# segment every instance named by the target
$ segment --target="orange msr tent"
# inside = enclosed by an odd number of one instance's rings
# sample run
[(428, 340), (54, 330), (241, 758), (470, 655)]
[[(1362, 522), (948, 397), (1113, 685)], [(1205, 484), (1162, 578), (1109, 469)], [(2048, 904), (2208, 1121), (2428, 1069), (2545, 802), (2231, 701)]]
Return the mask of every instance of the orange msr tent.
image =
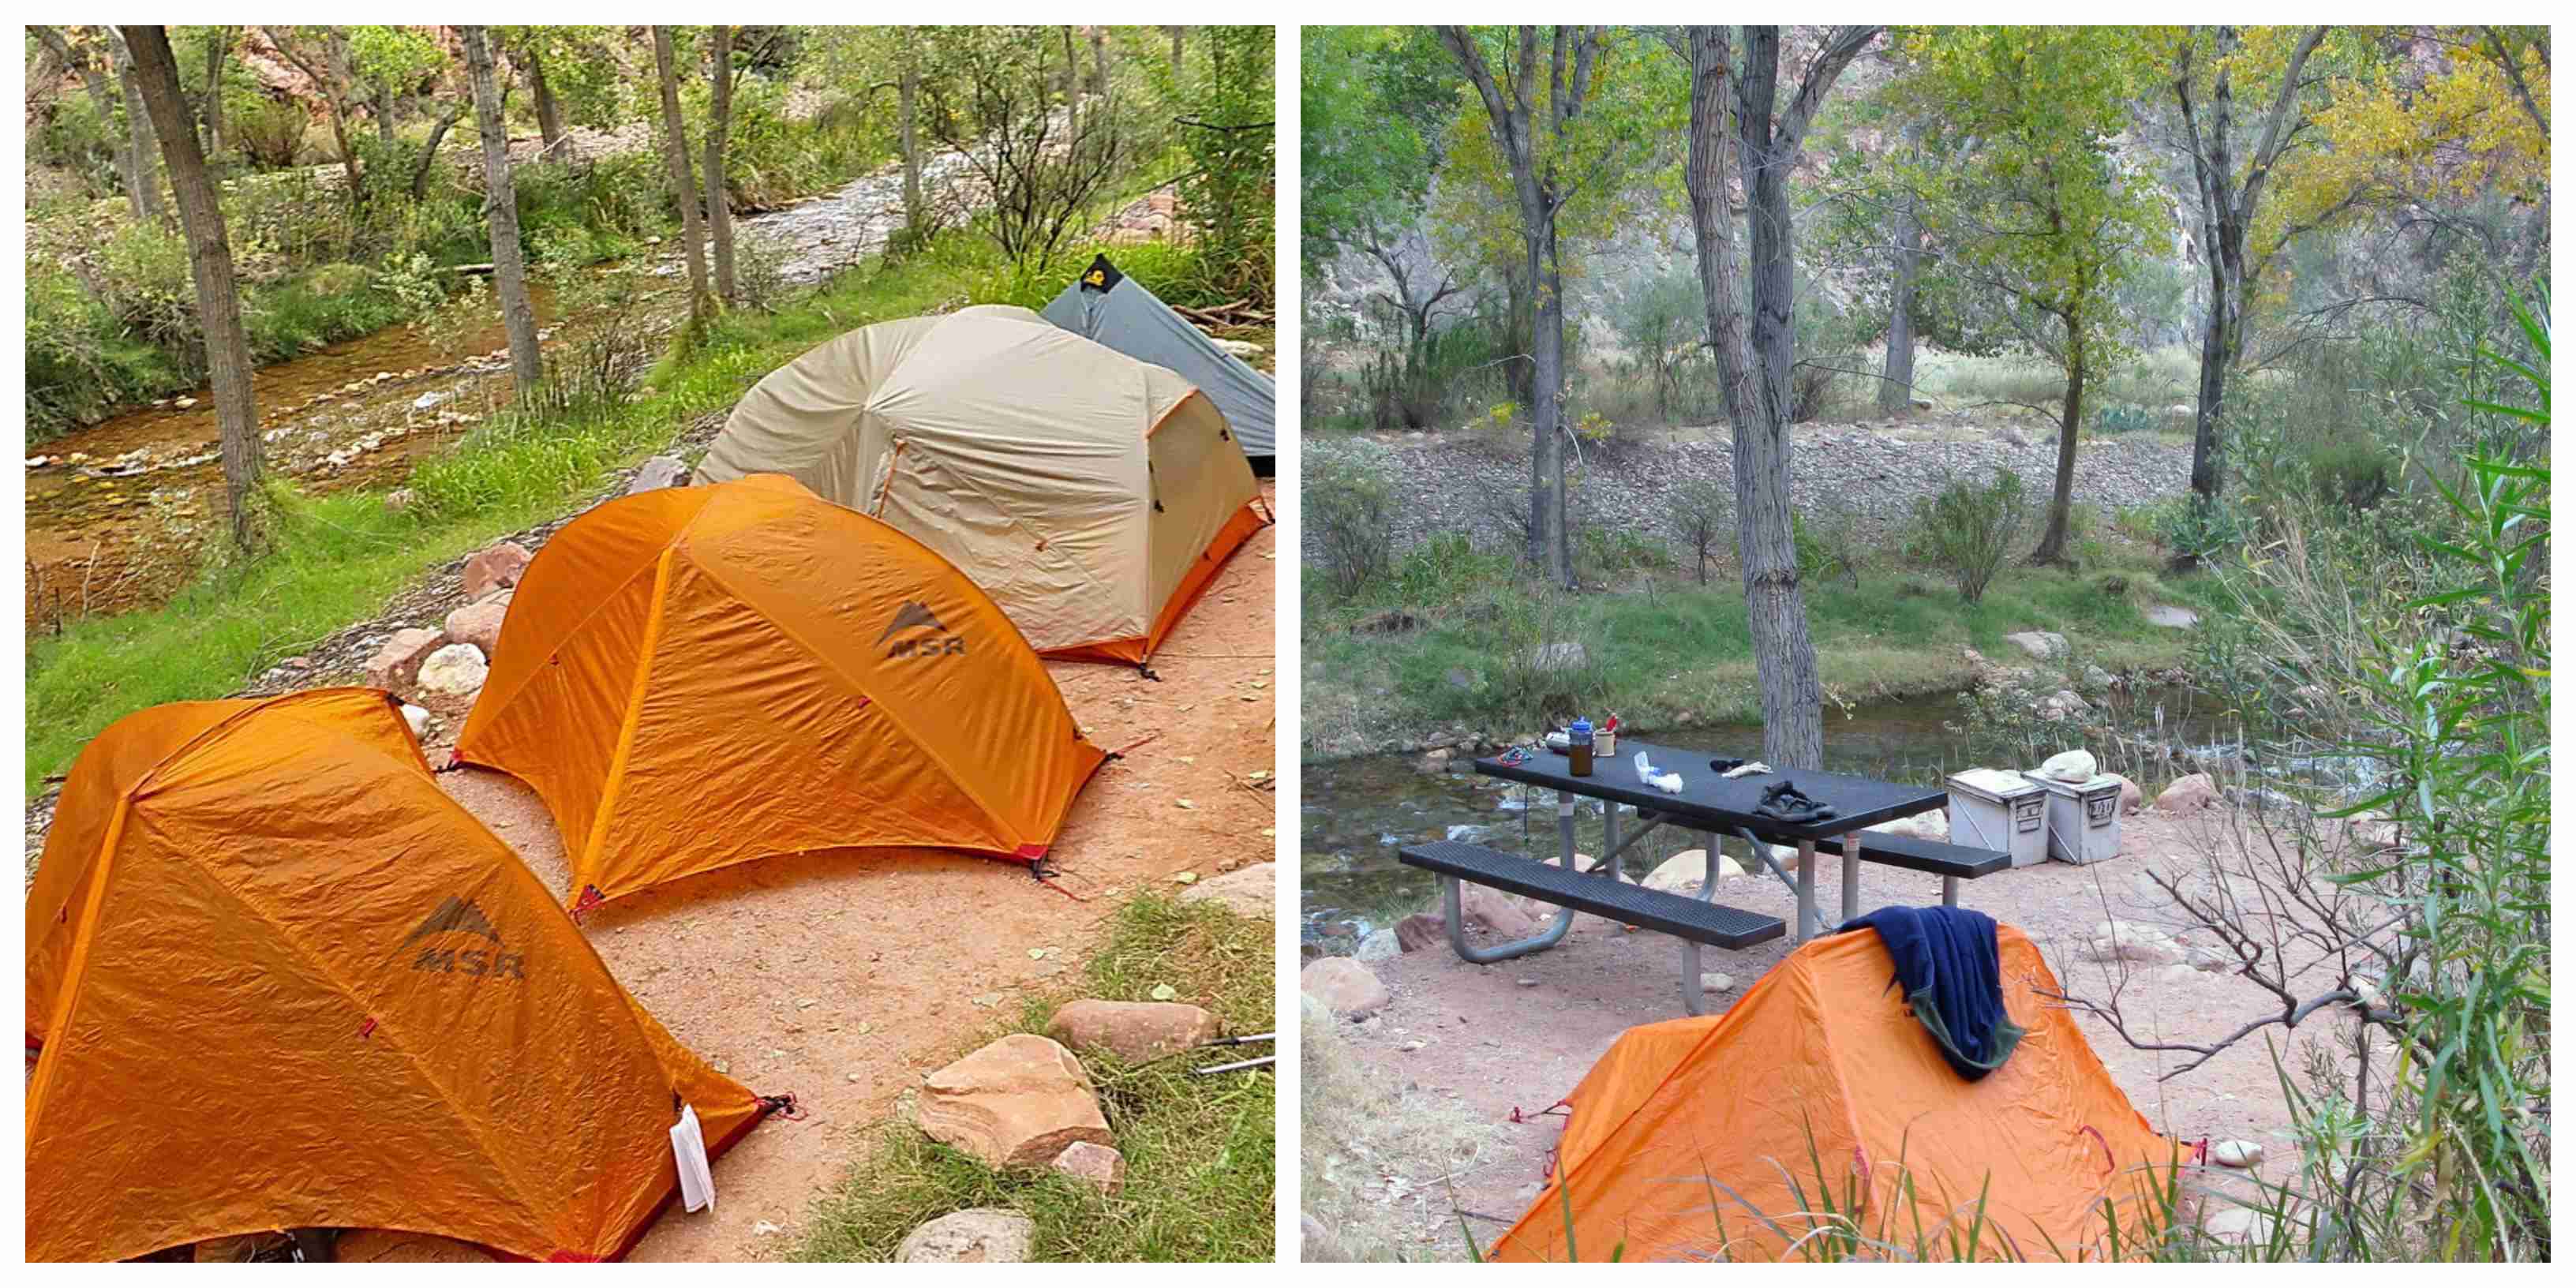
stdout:
[(555, 534), (529, 568), (511, 603), (489, 678), (458, 740), (458, 757), (521, 777), (544, 799), (565, 841), (577, 908), (672, 880), (764, 857), (846, 848), (947, 847), (1032, 863), (1043, 856), (1104, 753), (1083, 739), (1046, 667), (993, 600), (937, 554), (886, 524), (822, 500), (791, 479), (767, 474), (724, 484), (648, 491), (599, 505)]
[(1985, 1231), (1978, 1255), (2070, 1260), (2107, 1255), (2103, 1201), (2115, 1203), (2129, 1232), (2173, 1158), (2171, 1147), (2128, 1102), (2062, 1005), (2046, 1000), (2058, 987), (2033, 943), (2016, 928), (1998, 927), (2006, 1010), (2027, 1032), (2002, 1068), (1973, 1083), (1954, 1073), (1893, 984), (1893, 962), (1873, 931), (1826, 935), (1792, 953), (1723, 1014), (1644, 1025), (1622, 1035), (1571, 1095), (1555, 1178), (1493, 1250), (1501, 1260), (1623, 1260), (1779, 1259), (1796, 1238), (1824, 1223), (1824, 1194), (1845, 1215), (1861, 1195), (1860, 1232), (1912, 1249), (1918, 1217), (1936, 1256), (1972, 1221), (1982, 1190)]
[(37, 1058), (27, 1092), (27, 1259), (114, 1260), (225, 1236), (307, 1227), (366, 1227), (444, 1235), (520, 1258), (597, 1259), (622, 1255), (677, 1192), (670, 1129), (683, 1102), (696, 1110), (712, 1154), (730, 1146), (766, 1113), (765, 1103), (682, 1048), (618, 984), (587, 941), (510, 849), (438, 788), (390, 694), (370, 689), (325, 689), (265, 700), (191, 702), (150, 708), (111, 725), (71, 770), (28, 902), (27, 1033)]

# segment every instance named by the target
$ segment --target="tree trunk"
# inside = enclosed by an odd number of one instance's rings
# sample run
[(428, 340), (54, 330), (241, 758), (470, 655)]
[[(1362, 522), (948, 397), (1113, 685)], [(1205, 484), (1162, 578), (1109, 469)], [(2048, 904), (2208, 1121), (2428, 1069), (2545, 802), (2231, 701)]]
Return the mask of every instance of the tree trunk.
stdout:
[(1564, 446), (1560, 393), (1563, 380), (1563, 311), (1554, 213), (1550, 199), (1543, 193), (1535, 204), (1525, 203), (1524, 218), (1529, 229), (1528, 262), (1533, 288), (1532, 349), (1533, 353), (1531, 537), (1533, 563), (1558, 587), (1574, 589), (1567, 534)]
[(380, 79), (375, 83), (375, 101), (371, 113), (374, 117), (380, 144), (389, 149), (395, 142), (395, 94), (391, 81)]
[(1740, 160), (1752, 228), (1754, 332), (1749, 338), (1736, 289), (1737, 268), (1725, 162), (1731, 81), (1729, 32), (1725, 28), (1693, 27), (1686, 33), (1691, 65), (1691, 118), (1686, 178), (1703, 296), (1726, 409), (1734, 427), (1732, 449), (1740, 559), (1762, 701), (1765, 761), (1782, 768), (1813, 769), (1822, 764), (1822, 695), (1796, 558), (1790, 487), (1790, 449), (1782, 408), (1786, 404), (1789, 220), (1784, 172), (1772, 171), (1770, 114), (1777, 58), (1776, 29), (1749, 29), (1746, 34), (1746, 82), (1736, 94)]
[(211, 389), (220, 427), (221, 451), (233, 543), (246, 552), (254, 541), (249, 498), (260, 477), (260, 448), (252, 386), (252, 370), (219, 196), (198, 146), (195, 125), (186, 112), (176, 65), (163, 27), (133, 25), (122, 30), (143, 107), (165, 154), (188, 246), (201, 323), (205, 338)]
[(1177, 76), (1184, 68), (1184, 42), (1187, 26), (1167, 26), (1165, 30), (1169, 39), (1169, 63), (1171, 71)]
[(664, 128), (666, 164), (682, 217), (683, 254), (691, 289), (690, 309), (692, 322), (704, 321), (713, 311), (707, 264), (703, 253), (704, 229), (686, 143), (685, 124), (678, 95), (675, 62), (669, 28), (657, 25), (652, 28)]
[(1095, 94), (1106, 95), (1109, 90), (1109, 77), (1105, 47), (1106, 26), (1095, 25), (1090, 28), (1090, 44), (1093, 64), (1092, 89)]
[(218, 26), (210, 29), (206, 39), (205, 74), (206, 90), (201, 112), (204, 129), (204, 154), (210, 162), (221, 152), (223, 144), (222, 88), (222, 70), (233, 36), (233, 27)]
[(733, 76), (730, 62), (734, 27), (724, 25), (711, 26), (711, 100), (704, 169), (706, 212), (713, 257), (714, 284), (717, 297), (729, 306), (740, 303), (724, 156), (729, 132)]
[(153, 140), (153, 129), (134, 65), (134, 54), (121, 37), (111, 37), (117, 51), (117, 73), (128, 124), (129, 200), (138, 221), (158, 223), (166, 217), (160, 198), (160, 178)]
[(2030, 561), (2033, 565), (2070, 564), (2065, 552), (2071, 509), (2071, 490), (2074, 478), (2082, 402), (2087, 379), (2088, 357), (2070, 327), (2070, 348), (2064, 400), (2061, 415), (2058, 460), (2044, 534)]
[(929, 223), (923, 203), (922, 180), (922, 159), (919, 147), (917, 107), (919, 76), (916, 61), (907, 50), (898, 83), (898, 127), (903, 166), (903, 196), (906, 225), (916, 242)]
[(524, 53), (526, 72), (545, 155), (548, 159), (563, 160), (558, 150), (565, 133), (558, 104), (544, 73), (541, 54), (535, 41), (531, 40)]
[[(440, 148), (447, 133), (469, 107), (470, 101), (450, 103), (435, 120), (420, 156), (416, 159), (409, 179), (408, 190), (413, 202), (418, 203), (426, 200), (426, 188), (428, 177), (437, 162)], [(501, 138), (506, 148), (506, 132)]]
[(1912, 314), (1915, 304), (1923, 237), (1922, 223), (1910, 193), (1899, 204), (1895, 242), (1896, 260), (1878, 408), (1882, 416), (1897, 417), (1912, 410), (1915, 342)]
[(487, 213), (493, 262), (495, 295), (507, 332), (515, 389), (523, 396), (542, 381), (542, 361), (535, 317), (527, 289), (505, 124), (487, 27), (457, 26), (470, 79), (487, 188)]

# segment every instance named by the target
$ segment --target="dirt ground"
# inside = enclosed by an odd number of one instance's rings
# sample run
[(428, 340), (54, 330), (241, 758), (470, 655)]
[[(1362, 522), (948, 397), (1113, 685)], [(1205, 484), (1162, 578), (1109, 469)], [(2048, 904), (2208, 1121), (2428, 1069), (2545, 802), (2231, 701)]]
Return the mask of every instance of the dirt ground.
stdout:
[[(697, 1215), (668, 1210), (632, 1254), (643, 1261), (753, 1261), (778, 1256), (800, 1237), (813, 1200), (844, 1177), (862, 1134), (894, 1113), (897, 1097), (999, 1019), (1017, 1014), (1020, 992), (1078, 972), (1120, 894), (1169, 885), (1174, 873), (1227, 871), (1274, 858), (1275, 794), (1239, 781), (1273, 766), (1275, 527), (1249, 539), (1155, 657), (1156, 683), (1120, 666), (1048, 664), (1090, 740), (1112, 750), (1152, 738), (1100, 772), (1078, 800), (1054, 850), (1060, 884), (1090, 900), (1077, 903), (1012, 865), (927, 850), (756, 862), (642, 893), (593, 912), (585, 926), (613, 973), (679, 1040), (758, 1093), (794, 1092), (806, 1116), (763, 1123), (716, 1163), (717, 1206)], [(558, 891), (569, 881), (558, 833), (536, 794), (505, 774), (469, 769), (442, 775), (440, 782)], [(351, 1259), (452, 1260), (461, 1249), (441, 1241), (368, 1234), (347, 1249)], [(1035, 961), (1031, 948), (1060, 950)]]
[[(1378, 1232), (1414, 1245), (1416, 1257), (1463, 1258), (1460, 1216), (1487, 1245), (1524, 1212), (1538, 1192), (1566, 1118), (1542, 1112), (1568, 1094), (1620, 1033), (1631, 1026), (1680, 1016), (1678, 940), (1579, 914), (1566, 939), (1553, 950), (1483, 967), (1462, 962), (1442, 943), (1371, 966), (1394, 1000), (1372, 1018), (1342, 1028), (1369, 1075), (1416, 1096), (1445, 1098), (1468, 1118), (1495, 1125), (1499, 1136), (1477, 1168), (1444, 1180), (1454, 1198), (1414, 1209), (1406, 1230)], [(2114, 918), (2179, 928), (2170, 899), (2144, 879), (2144, 871), (2178, 869), (2228, 814), (2176, 818), (2149, 811), (2124, 818), (2121, 854), (2089, 868), (2051, 862), (1963, 883), (1960, 901), (2032, 936), (2071, 995), (2103, 995), (2117, 969), (2085, 959), (2080, 941), (2097, 923)], [(2158, 1081), (2192, 1056), (2135, 1050), (2100, 1019), (2079, 1016), (2085, 1035), (2137, 1109), (2168, 1136), (2254, 1140), (2267, 1148), (2264, 1175), (2278, 1176), (2292, 1151), (2285, 1097), (2261, 1038), (2241, 1043), (2190, 1073)], [(2278, 1004), (2266, 992), (2232, 975), (2136, 965), (2120, 995), (2132, 1029), (2144, 1038), (2206, 1041)], [(1702, 971), (1730, 976), (1733, 987), (1710, 996), (1711, 1012), (1724, 1009), (1792, 949), (1785, 937), (1744, 951), (1703, 950)], [(1865, 865), (1860, 907), (1938, 904), (1938, 877)], [(1726, 878), (1716, 900), (1794, 922), (1794, 895), (1769, 875)], [(1818, 905), (1829, 924), (1840, 908), (1839, 863), (1828, 858), (1818, 872)], [(1686, 846), (1660, 834), (1638, 844), (1660, 856)], [(2187, 947), (2210, 943), (2182, 934)]]

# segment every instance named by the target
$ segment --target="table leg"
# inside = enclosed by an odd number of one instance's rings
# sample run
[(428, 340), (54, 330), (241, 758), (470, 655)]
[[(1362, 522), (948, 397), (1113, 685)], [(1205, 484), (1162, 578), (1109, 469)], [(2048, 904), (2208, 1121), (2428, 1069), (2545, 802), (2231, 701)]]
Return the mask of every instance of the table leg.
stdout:
[(1953, 908), (1958, 907), (1959, 878), (1945, 875), (1942, 879), (1943, 906)]
[(1705, 879), (1699, 895), (1701, 902), (1711, 902), (1720, 877), (1722, 858), (1718, 846), (1719, 836), (1714, 831), (1702, 833), (1706, 860), (1704, 875)]
[(1854, 832), (1843, 836), (1841, 905), (1842, 921), (1847, 923), (1859, 917), (1859, 888), (1862, 857), (1862, 833)]
[(1685, 938), (1677, 940), (1681, 947), (1681, 976), (1680, 987), (1682, 1004), (1687, 1014), (1694, 1016), (1704, 1015), (1707, 1011), (1702, 987), (1701, 952), (1702, 944)]
[(1605, 802), (1605, 839), (1602, 859), (1597, 861), (1598, 866), (1607, 866), (1614, 881), (1624, 879), (1624, 857), (1620, 852), (1620, 828), (1618, 815), (1619, 807), (1615, 802)]
[(1795, 942), (1802, 945), (1813, 936), (1818, 918), (1816, 911), (1816, 848), (1813, 840), (1802, 840), (1797, 844), (1800, 863), (1797, 887), (1797, 929)]

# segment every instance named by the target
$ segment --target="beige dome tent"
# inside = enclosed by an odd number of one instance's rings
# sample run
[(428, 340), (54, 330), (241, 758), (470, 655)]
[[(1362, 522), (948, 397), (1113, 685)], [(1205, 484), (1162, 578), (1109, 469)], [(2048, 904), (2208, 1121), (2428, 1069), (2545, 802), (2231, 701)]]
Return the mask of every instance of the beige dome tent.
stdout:
[(1024, 308), (987, 305), (863, 327), (826, 343), (771, 373), (739, 402), (694, 479), (712, 484), (764, 472), (790, 475), (824, 498), (888, 522), (947, 558), (996, 601), (1037, 650), (1052, 657), (1143, 663), (1232, 552), (1261, 524), (1255, 479), (1240, 444), (1211, 400), (1180, 376), (1055, 327)]

